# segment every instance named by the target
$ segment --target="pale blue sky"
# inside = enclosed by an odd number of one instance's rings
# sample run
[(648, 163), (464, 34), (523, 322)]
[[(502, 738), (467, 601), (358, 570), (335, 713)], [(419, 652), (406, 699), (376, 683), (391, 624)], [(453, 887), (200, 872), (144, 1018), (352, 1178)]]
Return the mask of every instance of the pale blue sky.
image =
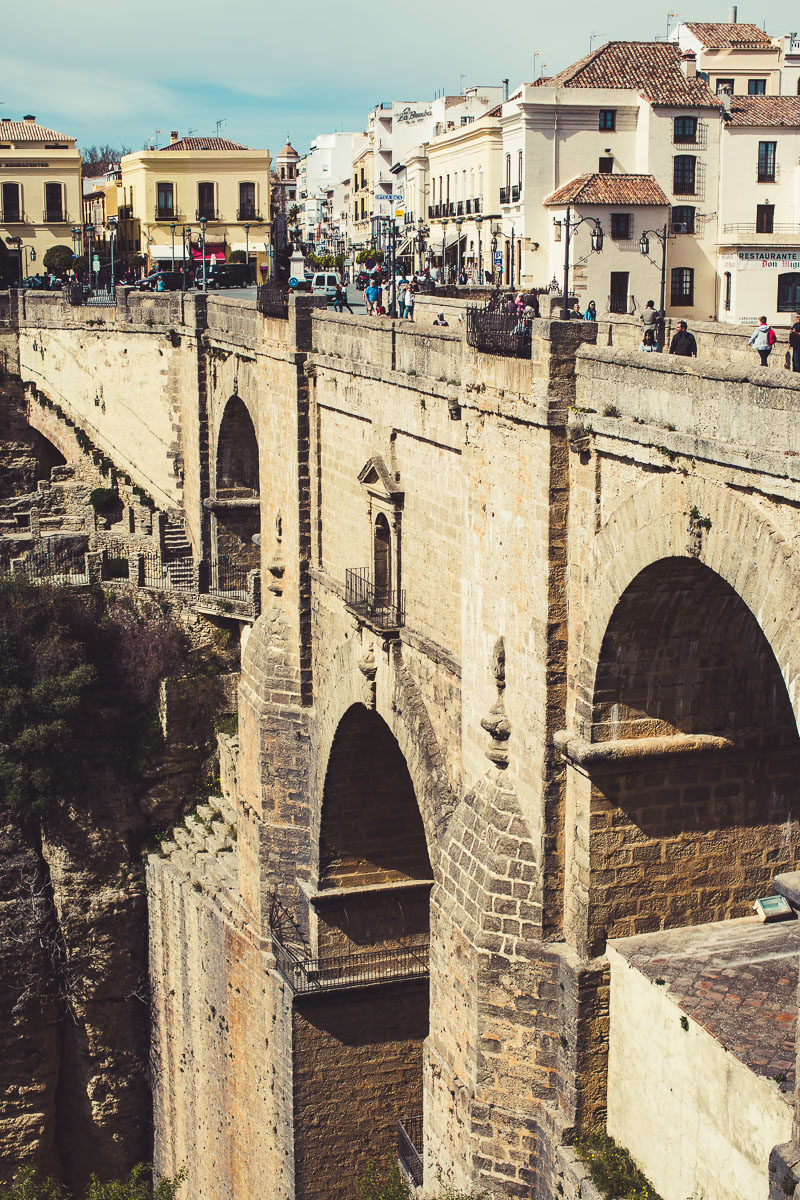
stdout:
[[(429, 0), (298, 0), (238, 0), (233, 4), (196, 0), (189, 4), (151, 1), (41, 0), (33, 7), (7, 2), (3, 5), (0, 68), (0, 114), (16, 117), (32, 112), (43, 123), (76, 136), (81, 144), (123, 142), (138, 150), (150, 136), (167, 142), (170, 129), (212, 134), (220, 118), (223, 136), (277, 153), (288, 133), (301, 153), (317, 133), (363, 127), (367, 111), (380, 100), (430, 98), (438, 89), (457, 93), (462, 85), (496, 83), (508, 75), (512, 87), (546, 70), (550, 74), (587, 53), (592, 33), (595, 45), (610, 39), (648, 39), (665, 35), (669, 7), (641, 0), (506, 0), (505, 4), (476, 0), (436, 5)], [(771, 34), (800, 28), (797, 5), (789, 0), (769, 0), (769, 4), (739, 3), (739, 20), (766, 24)], [(728, 20), (729, 4), (718, 0), (699, 0), (689, 9), (672, 4), (684, 20)]]

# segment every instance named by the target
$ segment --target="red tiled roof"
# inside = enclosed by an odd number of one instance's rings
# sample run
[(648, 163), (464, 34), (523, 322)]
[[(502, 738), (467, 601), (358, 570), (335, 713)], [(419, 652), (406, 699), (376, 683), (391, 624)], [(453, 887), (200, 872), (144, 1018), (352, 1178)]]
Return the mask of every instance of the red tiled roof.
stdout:
[(298, 158), (300, 157), (297, 151), (292, 146), (288, 140), (287, 141), (277, 158)]
[(783, 95), (779, 96), (761, 96), (732, 96), (730, 108), (727, 113), (727, 123), (731, 125), (759, 127), (800, 127), (800, 96)]
[(250, 148), (224, 138), (211, 136), (213, 137), (185, 137), (160, 148), (163, 151), (218, 151), (222, 150), (233, 151), (246, 150)]
[(754, 24), (742, 23), (692, 23), (686, 23), (686, 28), (690, 30), (706, 49), (717, 49), (737, 47), (756, 47), (771, 48), (772, 40), (766, 32)]
[(706, 82), (698, 76), (686, 78), (680, 68), (681, 49), (674, 43), (638, 42), (609, 42), (550, 78), (537, 80), (533, 86), (576, 88), (629, 88), (637, 91), (653, 105), (681, 107), (719, 107), (719, 101), (710, 91)]
[(652, 175), (634, 175), (592, 173), (579, 176), (558, 189), (544, 200), (545, 206), (568, 203), (591, 204), (668, 206), (669, 200)]
[(12, 121), (0, 119), (0, 140), (36, 142), (43, 141), (68, 141), (74, 143), (76, 138), (55, 131), (31, 121)]

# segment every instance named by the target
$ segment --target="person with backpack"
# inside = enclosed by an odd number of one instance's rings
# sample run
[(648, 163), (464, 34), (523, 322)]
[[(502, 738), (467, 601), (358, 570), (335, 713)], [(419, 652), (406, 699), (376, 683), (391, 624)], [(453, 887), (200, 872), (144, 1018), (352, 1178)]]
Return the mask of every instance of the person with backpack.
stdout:
[(793, 322), (790, 328), (789, 339), (789, 344), (791, 352), (792, 372), (800, 372), (800, 313), (795, 313)]
[(768, 359), (773, 347), (777, 341), (777, 337), (773, 329), (768, 325), (766, 316), (760, 316), (760, 324), (751, 337), (749, 342), (759, 353), (761, 366), (768, 367)]

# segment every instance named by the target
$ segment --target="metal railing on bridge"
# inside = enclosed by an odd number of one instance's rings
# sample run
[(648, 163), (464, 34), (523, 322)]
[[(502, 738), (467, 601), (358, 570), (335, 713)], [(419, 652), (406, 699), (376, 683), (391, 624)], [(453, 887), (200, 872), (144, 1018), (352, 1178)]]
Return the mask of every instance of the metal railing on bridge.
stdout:
[(89, 576), (85, 551), (67, 547), (54, 547), (48, 541), (38, 549), (31, 551), (26, 558), (14, 562), (13, 571), (27, 577), (31, 582), (58, 583), (77, 585), (89, 584)]
[(257, 311), (264, 316), (282, 318), (288, 318), (288, 303), (286, 291), (273, 279), (257, 287), (256, 303)]
[(529, 319), (496, 307), (496, 303), (490, 300), (484, 306), (468, 306), (466, 316), (466, 336), (467, 344), (483, 352), (523, 358), (531, 357), (531, 324)]
[(296, 994), (362, 987), (386, 982), (428, 977), (429, 943), (340, 955), (326, 955), (315, 958), (300, 958), (295, 951), (284, 945), (273, 930), (273, 949), (277, 970)]

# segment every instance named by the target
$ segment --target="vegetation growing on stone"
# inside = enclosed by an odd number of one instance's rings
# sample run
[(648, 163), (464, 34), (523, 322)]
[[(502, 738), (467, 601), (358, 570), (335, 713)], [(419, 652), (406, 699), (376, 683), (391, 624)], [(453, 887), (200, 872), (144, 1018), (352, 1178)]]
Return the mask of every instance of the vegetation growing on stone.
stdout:
[(61, 1183), (49, 1176), (42, 1175), (30, 1168), (24, 1168), (18, 1173), (10, 1187), (0, 1190), (0, 1200), (174, 1200), (185, 1176), (183, 1170), (174, 1177), (154, 1178), (152, 1166), (146, 1163), (139, 1163), (122, 1179), (102, 1180), (93, 1174), (81, 1197), (76, 1196)]
[(98, 487), (93, 489), (89, 496), (89, 502), (97, 513), (106, 513), (116, 508), (120, 501), (120, 497), (116, 489), (110, 488)]
[(605, 1131), (597, 1131), (575, 1142), (575, 1148), (588, 1167), (592, 1181), (604, 1194), (608, 1200), (662, 1200), (636, 1164), (627, 1150), (620, 1146)]
[(153, 602), (149, 606), (104, 594), (99, 588), (83, 597), (59, 586), (32, 584), (20, 575), (0, 576), (0, 806), (28, 819), (62, 801), (76, 799), (86, 783), (88, 766), (104, 756), (113, 770), (132, 771), (153, 738), (154, 704), (160, 678), (178, 669), (184, 654), (181, 633)]

